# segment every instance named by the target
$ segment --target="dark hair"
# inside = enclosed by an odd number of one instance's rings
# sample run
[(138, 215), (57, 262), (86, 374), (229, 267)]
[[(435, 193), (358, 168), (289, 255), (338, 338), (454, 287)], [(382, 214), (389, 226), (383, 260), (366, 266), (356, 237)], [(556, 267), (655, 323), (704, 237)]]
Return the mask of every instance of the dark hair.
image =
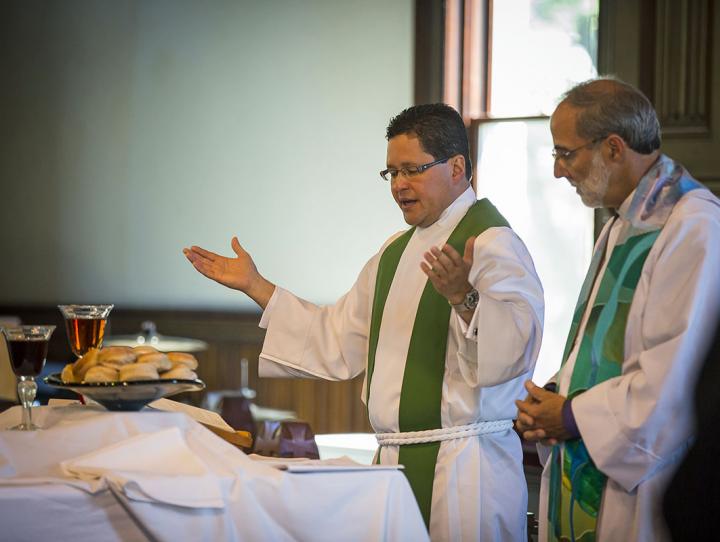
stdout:
[(605, 137), (612, 133), (619, 135), (634, 151), (643, 154), (649, 154), (659, 148), (661, 143), (661, 134), (660, 125), (655, 111), (649, 99), (640, 91), (627, 83), (611, 77), (586, 81), (575, 86), (563, 95), (563, 101), (581, 110), (577, 116), (576, 131), (578, 135), (589, 140)]
[(472, 177), (472, 164), (469, 154), (469, 147), (466, 128), (462, 118), (455, 109), (445, 103), (437, 103), (412, 106), (391, 119), (386, 131), (386, 137), (388, 141), (397, 135), (412, 134), (417, 137), (424, 152), (432, 155), (436, 160), (450, 157), (460, 154), (465, 157), (466, 177), (469, 181)]

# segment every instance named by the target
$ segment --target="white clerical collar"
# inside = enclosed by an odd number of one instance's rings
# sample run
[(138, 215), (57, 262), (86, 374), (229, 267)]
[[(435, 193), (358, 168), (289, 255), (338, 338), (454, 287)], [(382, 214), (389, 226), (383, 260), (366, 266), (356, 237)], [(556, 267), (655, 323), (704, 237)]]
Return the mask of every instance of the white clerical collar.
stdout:
[(418, 227), (418, 229), (428, 229), (436, 227), (443, 228), (456, 225), (462, 218), (470, 207), (476, 202), (476, 195), (471, 185), (466, 190), (451, 203), (441, 214), (437, 221), (425, 228)]

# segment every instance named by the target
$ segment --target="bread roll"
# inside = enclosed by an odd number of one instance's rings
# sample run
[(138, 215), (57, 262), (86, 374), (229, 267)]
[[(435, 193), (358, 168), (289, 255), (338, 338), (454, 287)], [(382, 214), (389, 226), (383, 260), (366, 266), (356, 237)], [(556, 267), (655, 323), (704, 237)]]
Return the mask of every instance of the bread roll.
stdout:
[(119, 371), (119, 379), (122, 381), (155, 380), (159, 379), (158, 373), (155, 367), (149, 363), (135, 363), (121, 367)]
[(115, 346), (117, 347), (108, 347), (101, 350), (98, 355), (98, 360), (99, 364), (118, 369), (120, 366), (132, 363), (136, 360), (137, 354), (129, 347)]
[(63, 383), (71, 383), (75, 382), (75, 378), (73, 372), (73, 364), (66, 364), (61, 373), (61, 379)]
[(87, 353), (75, 362), (72, 368), (73, 374), (76, 382), (80, 382), (84, 380), (85, 375), (90, 368), (98, 364), (98, 355), (99, 351), (92, 347)]
[(197, 374), (186, 366), (178, 364), (170, 370), (163, 373), (160, 376), (161, 379), (169, 379), (192, 380), (197, 379)]
[(84, 381), (89, 383), (94, 382), (113, 382), (118, 380), (118, 371), (110, 367), (99, 365), (95, 365), (89, 369), (85, 375)]
[(155, 367), (158, 372), (166, 371), (172, 368), (172, 363), (165, 354), (158, 352), (155, 353), (142, 355), (137, 358), (137, 364), (150, 364)]
[(198, 361), (192, 354), (181, 352), (170, 352), (166, 355), (172, 363), (174, 368), (182, 364), (192, 370), (197, 369), (198, 365)]
[(133, 350), (137, 357), (146, 354), (158, 353), (159, 351), (155, 348), (149, 345), (141, 345), (133, 347)]

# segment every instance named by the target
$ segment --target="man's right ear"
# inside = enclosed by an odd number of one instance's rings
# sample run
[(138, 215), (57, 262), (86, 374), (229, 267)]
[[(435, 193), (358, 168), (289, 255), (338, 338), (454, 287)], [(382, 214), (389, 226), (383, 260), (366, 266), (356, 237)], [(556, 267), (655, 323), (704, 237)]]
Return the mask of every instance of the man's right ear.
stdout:
[(458, 154), (449, 159), (453, 168), (452, 175), (454, 180), (466, 179), (466, 167), (464, 155)]
[(608, 135), (607, 141), (610, 151), (609, 155), (611, 159), (615, 159), (622, 156), (622, 152), (625, 150), (626, 146), (625, 141), (619, 136), (614, 134)]

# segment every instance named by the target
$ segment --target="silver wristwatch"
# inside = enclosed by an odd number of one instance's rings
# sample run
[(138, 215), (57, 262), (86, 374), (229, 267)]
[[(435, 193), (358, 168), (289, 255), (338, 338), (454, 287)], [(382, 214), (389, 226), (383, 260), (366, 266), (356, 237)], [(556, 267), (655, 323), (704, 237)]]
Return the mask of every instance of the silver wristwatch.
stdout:
[(479, 294), (477, 290), (473, 288), (466, 294), (464, 299), (462, 303), (458, 304), (451, 304), (452, 308), (459, 313), (469, 311), (474, 311), (478, 304), (479, 300)]

